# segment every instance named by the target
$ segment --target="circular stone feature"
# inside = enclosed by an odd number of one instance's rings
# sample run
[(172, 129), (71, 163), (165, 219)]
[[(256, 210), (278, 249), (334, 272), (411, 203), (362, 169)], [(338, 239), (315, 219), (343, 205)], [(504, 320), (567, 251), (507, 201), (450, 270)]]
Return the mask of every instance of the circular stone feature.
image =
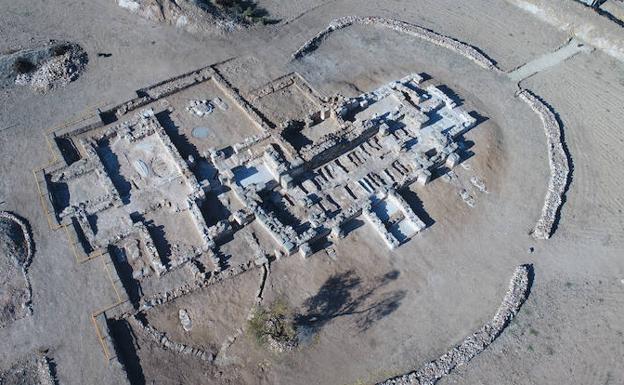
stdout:
[(30, 236), (25, 223), (19, 218), (10, 213), (0, 211), (0, 328), (6, 326), (19, 319), (31, 314), (30, 301), (31, 300), (29, 283), (26, 274), (27, 268), (30, 263), (32, 248)]
[(209, 135), (210, 131), (211, 130), (206, 127), (197, 127), (192, 130), (192, 136), (199, 139), (206, 139)]
[(0, 256), (16, 262), (23, 266), (28, 259), (29, 252), (24, 233), (19, 223), (7, 217), (0, 217)]

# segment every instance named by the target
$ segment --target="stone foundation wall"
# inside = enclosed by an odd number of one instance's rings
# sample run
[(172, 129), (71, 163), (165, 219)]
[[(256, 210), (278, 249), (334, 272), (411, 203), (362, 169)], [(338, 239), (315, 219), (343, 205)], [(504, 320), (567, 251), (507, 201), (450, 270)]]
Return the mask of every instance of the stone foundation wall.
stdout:
[(203, 361), (213, 362), (216, 355), (215, 353), (202, 350), (180, 343), (170, 340), (165, 334), (142, 322), (133, 316), (128, 318), (127, 320), (134, 330), (137, 330), (146, 337), (152, 340), (166, 350), (169, 350), (177, 354), (181, 354), (193, 356)]

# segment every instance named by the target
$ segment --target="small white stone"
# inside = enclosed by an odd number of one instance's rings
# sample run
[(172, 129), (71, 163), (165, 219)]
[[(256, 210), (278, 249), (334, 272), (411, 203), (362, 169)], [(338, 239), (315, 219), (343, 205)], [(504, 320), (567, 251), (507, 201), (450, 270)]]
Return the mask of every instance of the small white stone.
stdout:
[(192, 322), (188, 313), (185, 309), (180, 309), (179, 312), (179, 318), (181, 323), (184, 330), (188, 332), (192, 329)]

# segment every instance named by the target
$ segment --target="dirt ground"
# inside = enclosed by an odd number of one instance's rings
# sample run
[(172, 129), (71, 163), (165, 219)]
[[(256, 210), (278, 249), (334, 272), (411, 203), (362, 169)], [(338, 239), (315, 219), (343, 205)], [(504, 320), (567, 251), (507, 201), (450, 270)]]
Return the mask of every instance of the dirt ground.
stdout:
[[(223, 35), (197, 35), (140, 19), (109, 1), (38, 0), (27, 2), (3, 2), (0, 6), (0, 52), (25, 48), (51, 39), (76, 42), (89, 54), (89, 65), (76, 81), (43, 96), (24, 88), (0, 89), (0, 210), (14, 211), (29, 222), (38, 249), (28, 274), (32, 290), (33, 314), (0, 329), (0, 367), (10, 367), (18, 358), (49, 348), (59, 384), (127, 384), (122, 368), (105, 358), (90, 316), (117, 301), (105, 266), (98, 258), (79, 264), (62, 230), (50, 230), (32, 170), (45, 166), (51, 159), (44, 132), (87, 111), (133, 98), (136, 90), (194, 69), (236, 58), (217, 67), (243, 95), (290, 71), (297, 71), (324, 94), (354, 95), (414, 72), (423, 72), (458, 92), (468, 110), (478, 112), (484, 121), (465, 136), (472, 157), (456, 168), (457, 184), (438, 178), (424, 189), (415, 186), (402, 193), (418, 213), (426, 213), (427, 229), (406, 244), (391, 252), (362, 221), (342, 240), (304, 260), (297, 255), (272, 262), (263, 302), (284, 299), (304, 317), (320, 317), (298, 350), (280, 355), (266, 352), (243, 334), (227, 350), (232, 366), (218, 367), (170, 353), (120, 326), (121, 334), (139, 346), (129, 367), (131, 384), (321, 384), (342, 385), (372, 383), (416, 368), (442, 354), (489, 320), (503, 297), (510, 274), (518, 264), (532, 263), (536, 275), (528, 300), (509, 328), (482, 354), (444, 379), (440, 384), (624, 383), (624, 243), (623, 134), (624, 65), (599, 50), (583, 52), (520, 82), (548, 102), (563, 124), (564, 138), (573, 163), (572, 179), (553, 238), (538, 242), (529, 235), (541, 211), (550, 174), (543, 124), (528, 106), (516, 97), (517, 86), (505, 75), (488, 71), (447, 49), (382, 28), (355, 26), (332, 34), (311, 54), (293, 63), (290, 55), (334, 18), (349, 15), (374, 15), (400, 19), (464, 41), (484, 51), (505, 73), (558, 48), (570, 37), (506, 2), (433, 0), (362, 1), (358, 0), (264, 1), (259, 3), (282, 22)], [(201, 347), (220, 345), (244, 320), (259, 281), (259, 269), (235, 278), (220, 292), (217, 285), (182, 299), (152, 322), (176, 337), (178, 307), (188, 307), (184, 301), (205, 301), (214, 311), (196, 324)], [(249, 261), (242, 248), (225, 248), (233, 264)], [(457, 192), (463, 184), (475, 200), (475, 207), (468, 207)], [(488, 192), (481, 192), (467, 181), (474, 175), (483, 180)]]

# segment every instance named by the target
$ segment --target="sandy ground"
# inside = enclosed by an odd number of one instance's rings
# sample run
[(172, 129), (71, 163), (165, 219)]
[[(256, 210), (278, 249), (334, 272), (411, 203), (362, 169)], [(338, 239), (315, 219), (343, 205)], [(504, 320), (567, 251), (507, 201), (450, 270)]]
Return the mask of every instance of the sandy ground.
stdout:
[[(564, 125), (565, 138), (574, 164), (572, 181), (554, 238), (537, 242), (528, 235), (540, 212), (549, 175), (545, 138), (539, 118), (514, 95), (518, 88), (504, 75), (491, 74), (447, 50), (377, 28), (354, 27), (331, 36), (318, 50), (298, 63), (289, 63), (291, 53), (335, 17), (353, 14), (393, 17), (427, 27), (477, 46), (509, 71), (565, 44), (568, 36), (503, 2), (442, 0), (377, 2), (348, 0), (304, 2), (265, 1), (264, 6), (284, 23), (219, 37), (195, 36), (133, 17), (110, 1), (34, 1), (27, 4), (13, 2), (0, 4), (0, 51), (16, 49), (52, 39), (80, 42), (91, 57), (84, 75), (68, 86), (41, 97), (25, 89), (3, 90), (0, 99), (0, 209), (14, 211), (29, 221), (38, 250), (29, 271), (33, 294), (33, 315), (0, 330), (0, 363), (7, 368), (17, 358), (42, 348), (50, 348), (60, 384), (100, 383), (118, 384), (123, 373), (105, 359), (91, 323), (90, 314), (116, 301), (101, 260), (78, 264), (62, 233), (49, 230), (31, 170), (46, 164), (50, 158), (43, 132), (95, 105), (120, 102), (133, 96), (134, 90), (190, 70), (240, 56), (223, 74), (244, 92), (295, 69), (326, 94), (363, 91), (411, 72), (426, 72), (461, 95), (469, 107), (488, 119), (466, 138), (475, 142), (469, 170), (458, 167), (459, 177), (477, 174), (484, 180), (490, 193), (474, 192), (477, 207), (467, 208), (453, 186), (436, 179), (426, 190), (414, 189), (433, 225), (409, 243), (393, 252), (385, 250), (364, 225), (351, 233), (344, 242), (334, 245), (335, 260), (322, 251), (305, 261), (297, 259), (276, 262), (271, 273), (267, 299), (287, 293), (293, 306), (302, 307), (306, 299), (316, 295), (330, 276), (353, 272), (362, 282), (349, 298), (358, 298), (370, 288), (378, 288), (365, 301), (399, 300), (396, 306), (362, 330), (358, 315), (335, 316), (317, 333), (317, 343), (287, 357), (258, 359), (259, 352), (234, 345), (231, 352), (243, 358), (244, 365), (214, 382), (292, 384), (356, 384), (376, 381), (415, 368), (443, 353), (490, 318), (500, 301), (515, 265), (533, 262), (537, 276), (528, 301), (511, 328), (482, 355), (440, 383), (570, 383), (624, 383), (624, 329), (622, 325), (624, 291), (622, 162), (622, 99), (624, 95), (624, 65), (597, 51), (577, 55), (522, 82), (552, 105)], [(168, 369), (170, 378), (156, 383), (198, 383), (217, 373), (190, 363)], [(145, 347), (140, 355), (146, 378), (163, 373), (158, 363), (173, 359), (166, 353)], [(380, 287), (380, 279), (391, 272), (393, 278)]]

